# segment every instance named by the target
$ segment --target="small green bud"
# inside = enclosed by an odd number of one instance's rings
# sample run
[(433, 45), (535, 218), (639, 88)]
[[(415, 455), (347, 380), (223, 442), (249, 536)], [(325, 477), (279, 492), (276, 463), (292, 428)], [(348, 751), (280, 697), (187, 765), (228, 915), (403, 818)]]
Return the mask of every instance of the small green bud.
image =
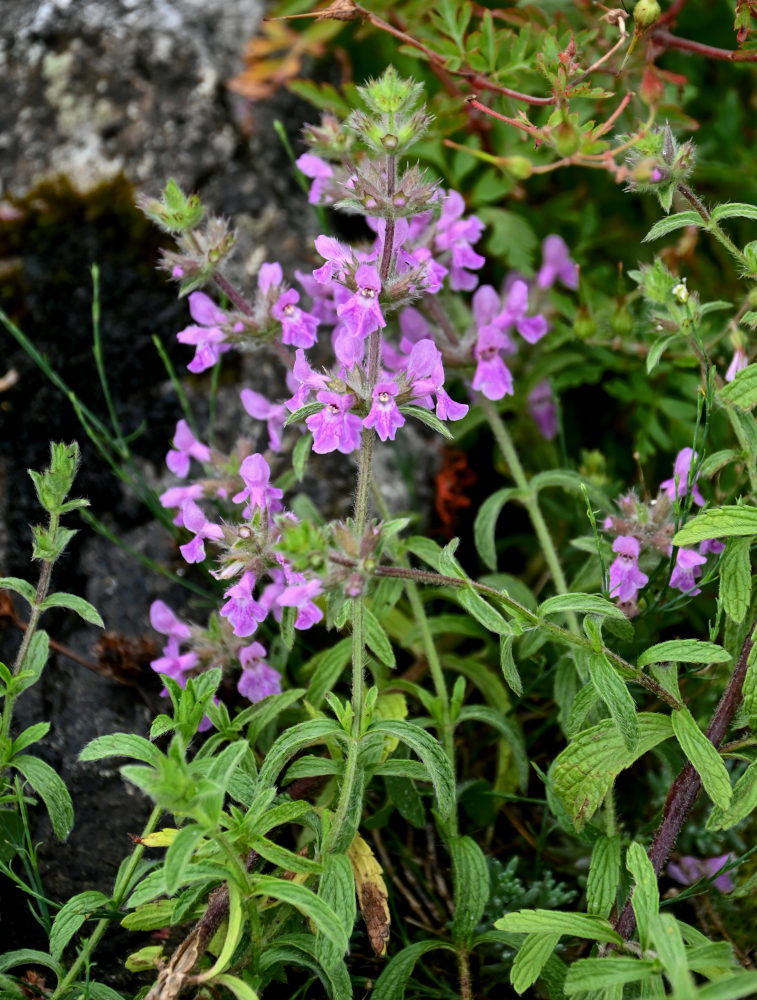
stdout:
[(672, 288), (672, 292), (676, 299), (681, 304), (685, 304), (689, 298), (689, 291), (686, 284), (687, 280), (685, 277)]
[(621, 336), (627, 336), (632, 332), (633, 326), (633, 318), (631, 312), (625, 304), (619, 304), (614, 311), (610, 319), (610, 326), (615, 333)]
[(661, 9), (657, 0), (640, 0), (636, 4), (633, 11), (633, 18), (636, 26), (641, 29), (647, 29), (657, 22), (661, 14)]
[(509, 157), (500, 157), (497, 161), (499, 166), (517, 180), (526, 179), (532, 175), (533, 171), (533, 164), (528, 158), (521, 156), (511, 156)]
[(581, 306), (579, 309), (573, 324), (573, 332), (579, 339), (584, 340), (589, 339), (596, 331), (596, 322), (586, 306)]
[(381, 138), (381, 144), (387, 152), (394, 152), (397, 148), (398, 144), (398, 140), (397, 136), (390, 133), (388, 133)]

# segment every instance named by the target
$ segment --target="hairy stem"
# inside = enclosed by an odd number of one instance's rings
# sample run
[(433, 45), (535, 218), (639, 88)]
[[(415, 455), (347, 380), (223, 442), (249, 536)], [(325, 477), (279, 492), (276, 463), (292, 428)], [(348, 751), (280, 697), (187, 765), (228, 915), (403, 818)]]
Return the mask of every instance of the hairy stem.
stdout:
[[(648, 853), (656, 875), (659, 875), (697, 798), (702, 786), (700, 776), (691, 764), (687, 763), (673, 783), (666, 799), (662, 821)], [(743, 685), (747, 670), (748, 659), (753, 645), (752, 635), (757, 627), (756, 621), (742, 647), (736, 666), (706, 733), (707, 738), (718, 749), (741, 701)], [(624, 908), (615, 921), (616, 930), (628, 941), (637, 925), (630, 897)]]

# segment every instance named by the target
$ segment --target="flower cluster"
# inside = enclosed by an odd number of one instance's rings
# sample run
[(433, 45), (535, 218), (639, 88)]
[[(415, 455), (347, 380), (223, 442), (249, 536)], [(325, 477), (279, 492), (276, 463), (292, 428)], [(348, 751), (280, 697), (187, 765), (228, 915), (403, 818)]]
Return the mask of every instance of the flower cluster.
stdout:
[[(603, 525), (605, 530), (617, 534), (612, 548), (616, 555), (609, 572), (609, 595), (616, 599), (630, 618), (638, 614), (637, 597), (639, 590), (649, 582), (649, 576), (639, 568), (638, 561), (642, 552), (655, 553), (669, 558), (673, 551), (672, 541), (674, 522), (675, 504), (690, 494), (692, 503), (703, 506), (705, 502), (697, 484), (696, 464), (698, 456), (691, 448), (684, 448), (678, 453), (674, 465), (674, 476), (661, 483), (659, 496), (646, 505), (630, 494), (617, 501), (622, 515), (608, 516)], [(669, 586), (691, 596), (701, 593), (696, 583), (709, 554), (720, 554), (724, 545), (717, 540), (709, 539), (700, 543), (699, 551), (680, 547), (676, 549), (675, 560), (669, 582)]]

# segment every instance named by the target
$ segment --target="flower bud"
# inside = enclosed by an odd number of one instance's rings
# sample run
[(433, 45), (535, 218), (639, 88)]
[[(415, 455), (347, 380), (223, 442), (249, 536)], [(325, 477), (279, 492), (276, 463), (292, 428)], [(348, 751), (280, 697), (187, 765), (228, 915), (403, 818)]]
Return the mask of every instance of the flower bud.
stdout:
[(640, 0), (636, 4), (633, 11), (633, 18), (636, 26), (643, 30), (649, 28), (657, 22), (661, 13), (661, 9), (657, 0)]
[(579, 339), (584, 340), (589, 339), (596, 331), (596, 322), (586, 306), (581, 306), (579, 309), (573, 324), (573, 332)]

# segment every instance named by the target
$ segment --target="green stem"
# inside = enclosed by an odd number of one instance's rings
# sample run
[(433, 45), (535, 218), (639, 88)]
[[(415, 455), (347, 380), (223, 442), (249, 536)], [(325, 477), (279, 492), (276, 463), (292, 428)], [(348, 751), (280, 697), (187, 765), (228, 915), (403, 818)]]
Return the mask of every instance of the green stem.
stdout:
[(752, 274), (752, 267), (747, 257), (730, 238), (716, 221), (712, 219), (711, 213), (691, 188), (684, 183), (679, 183), (677, 189), (684, 198), (689, 202), (706, 224), (706, 228), (721, 245), (746, 269), (748, 274)]
[[(567, 594), (569, 589), (556, 550), (540, 508), (536, 494), (531, 490), (529, 482), (507, 428), (493, 403), (485, 397), (480, 396), (480, 404), (517, 486), (521, 492), (519, 499), (527, 510), (558, 594)], [(571, 632), (578, 633), (579, 629), (575, 615), (570, 612), (566, 614)]]
[[(69, 988), (77, 979), (81, 970), (89, 960), (104, 934), (113, 921), (110, 916), (99, 920), (70, 969), (53, 993), (49, 1000), (55, 1000), (67, 992)], [(110, 905), (113, 910), (119, 909), (130, 888), (131, 881), (145, 849), (143, 843), (138, 843), (133, 852), (126, 866), (119, 874)], [(149, 817), (141, 836), (142, 840), (152, 833), (157, 825), (163, 810), (156, 805)]]

